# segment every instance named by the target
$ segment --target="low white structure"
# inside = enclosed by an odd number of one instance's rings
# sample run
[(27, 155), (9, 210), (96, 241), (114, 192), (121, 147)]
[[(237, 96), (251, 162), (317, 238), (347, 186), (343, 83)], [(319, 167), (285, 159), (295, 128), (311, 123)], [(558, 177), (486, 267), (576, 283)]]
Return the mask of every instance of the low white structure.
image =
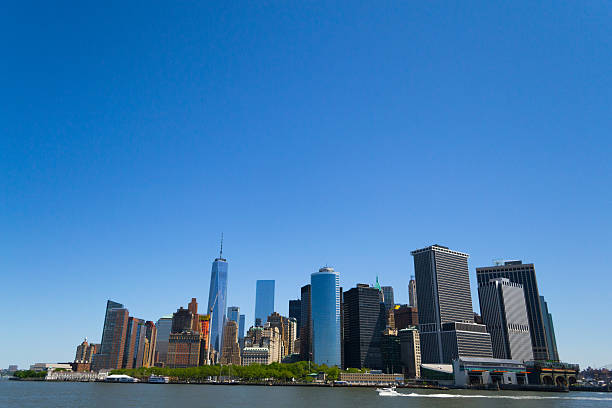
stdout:
[(64, 369), (70, 371), (72, 371), (72, 366), (69, 364), (63, 363), (37, 363), (30, 366), (30, 370), (37, 372), (48, 371), (50, 371), (58, 369)]
[(139, 380), (130, 376), (121, 374), (114, 374), (106, 377), (104, 381), (109, 382), (131, 383), (139, 382)]
[(99, 373), (93, 372), (82, 372), (60, 371), (51, 371), (47, 374), (46, 379), (48, 381), (70, 381), (81, 382), (102, 381), (107, 377), (107, 373), (103, 372)]
[(524, 385), (528, 384), (526, 368), (524, 364), (518, 360), (498, 359), (470, 357), (461, 357), (453, 362), (453, 372), (455, 380), (455, 385), (459, 386), (500, 384), (501, 385), (509, 384), (514, 385)]

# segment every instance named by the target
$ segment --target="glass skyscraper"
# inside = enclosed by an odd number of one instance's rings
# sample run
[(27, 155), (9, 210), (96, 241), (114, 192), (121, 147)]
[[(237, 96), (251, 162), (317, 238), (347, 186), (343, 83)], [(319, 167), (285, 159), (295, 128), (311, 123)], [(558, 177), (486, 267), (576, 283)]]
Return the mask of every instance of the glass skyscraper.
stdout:
[(256, 285), (256, 295), (255, 318), (255, 326), (262, 326), (267, 321), (267, 317), (271, 315), (274, 311), (274, 304), (275, 280), (257, 280)]
[(171, 331), (172, 323), (172, 319), (173, 315), (165, 315), (158, 320), (156, 324), (157, 331), (156, 332), (157, 339), (156, 340), (156, 349), (158, 353), (158, 361), (161, 362), (166, 363), (167, 359), (167, 355), (170, 335)]
[(245, 316), (244, 314), (240, 314), (239, 316), (238, 329), (238, 336), (239, 340), (243, 339), (244, 338), (245, 322)]
[(227, 316), (228, 320), (234, 321), (239, 324), (239, 316), (240, 308), (237, 306), (231, 306), (227, 308)]
[(228, 265), (227, 260), (222, 257), (222, 248), (219, 257), (214, 260), (212, 265), (207, 314), (212, 310), (212, 318), (210, 330), (211, 339), (210, 342), (212, 348), (221, 353), (223, 331), (223, 327), (226, 317), (227, 284), (228, 278)]
[(329, 267), (324, 267), (315, 273), (311, 274), (311, 303), (312, 325), (313, 353), (313, 361), (317, 364), (325, 364), (329, 366), (341, 366), (340, 309), (340, 297), (339, 274)]

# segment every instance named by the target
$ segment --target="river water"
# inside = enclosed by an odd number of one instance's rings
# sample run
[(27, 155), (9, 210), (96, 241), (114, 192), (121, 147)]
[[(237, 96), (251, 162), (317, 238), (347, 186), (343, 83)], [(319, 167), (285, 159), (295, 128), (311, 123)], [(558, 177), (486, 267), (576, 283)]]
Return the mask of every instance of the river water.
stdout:
[(0, 381), (0, 407), (79, 407), (100, 408), (123, 407), (184, 407), (195, 408), (200, 407), (291, 408), (316, 408), (320, 407), (347, 408), (392, 408), (396, 407), (459, 408), (468, 407), (533, 408), (562, 407), (571, 408), (612, 407), (612, 393), (585, 393), (581, 392), (557, 393), (472, 391), (463, 390), (445, 391), (402, 389), (397, 396), (381, 396), (372, 388), (350, 388), (241, 386), (150, 384), (130, 384)]

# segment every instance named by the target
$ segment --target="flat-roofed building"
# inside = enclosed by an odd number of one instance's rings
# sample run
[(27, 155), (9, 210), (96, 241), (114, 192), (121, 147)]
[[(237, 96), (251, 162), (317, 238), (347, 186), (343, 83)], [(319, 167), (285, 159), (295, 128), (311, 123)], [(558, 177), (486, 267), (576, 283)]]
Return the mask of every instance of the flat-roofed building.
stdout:
[(383, 385), (400, 384), (404, 382), (404, 375), (400, 373), (396, 373), (386, 374), (381, 371), (383, 370), (371, 370), (370, 372), (364, 373), (351, 373), (341, 372), (339, 376), (339, 381), (344, 381), (350, 384), (361, 385)]
[(500, 384), (524, 385), (528, 383), (526, 368), (522, 361), (507, 359), (484, 358), (468, 357), (461, 357), (453, 362), (453, 372), (456, 386)]
[(270, 350), (266, 347), (244, 347), (242, 351), (242, 365), (247, 366), (253, 364), (269, 364), (270, 356)]
[(419, 330), (415, 327), (411, 327), (397, 331), (400, 343), (400, 357), (403, 367), (404, 373), (407, 378), (420, 378), (421, 374), (420, 368), (421, 366), (421, 348)]

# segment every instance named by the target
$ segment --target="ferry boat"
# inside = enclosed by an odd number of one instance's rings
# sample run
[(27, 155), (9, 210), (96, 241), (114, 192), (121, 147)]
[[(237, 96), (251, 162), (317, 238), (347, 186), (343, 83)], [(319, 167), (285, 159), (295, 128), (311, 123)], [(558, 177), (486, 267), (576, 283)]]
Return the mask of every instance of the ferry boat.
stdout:
[(135, 383), (140, 381), (136, 378), (131, 377), (127, 375), (118, 374), (120, 375), (110, 375), (106, 377), (104, 381), (107, 382), (130, 383)]
[(169, 377), (163, 376), (158, 376), (154, 374), (153, 374), (149, 377), (148, 381), (149, 383), (160, 384), (165, 384), (169, 383)]

